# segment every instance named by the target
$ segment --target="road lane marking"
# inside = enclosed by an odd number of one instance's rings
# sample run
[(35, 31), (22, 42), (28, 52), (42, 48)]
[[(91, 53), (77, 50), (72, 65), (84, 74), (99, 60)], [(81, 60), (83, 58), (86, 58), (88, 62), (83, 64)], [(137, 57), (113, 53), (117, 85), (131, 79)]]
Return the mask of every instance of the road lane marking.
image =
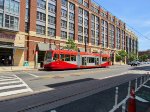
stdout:
[(34, 74), (32, 74), (28, 72), (23, 72), (34, 77), (38, 78), (40, 76), (38, 76)]

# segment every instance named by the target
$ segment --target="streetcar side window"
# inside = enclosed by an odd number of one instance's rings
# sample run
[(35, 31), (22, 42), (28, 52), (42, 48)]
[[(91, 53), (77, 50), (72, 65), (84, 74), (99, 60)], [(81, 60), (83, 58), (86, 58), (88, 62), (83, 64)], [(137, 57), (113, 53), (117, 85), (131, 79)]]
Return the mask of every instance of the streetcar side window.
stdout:
[(95, 58), (91, 57), (89, 57), (89, 63), (95, 63), (94, 59), (95, 61)]
[(64, 54), (60, 54), (60, 58), (63, 62), (65, 59), (65, 55)]
[(107, 61), (107, 59), (108, 58), (104, 57), (103, 56), (102, 61)]
[(51, 52), (47, 52), (45, 56), (45, 59), (51, 59), (52, 57), (52, 53)]
[(53, 60), (55, 60), (55, 61), (59, 59), (59, 54), (54, 54)]
[(65, 55), (65, 61), (70, 61), (70, 55)]
[(50, 52), (46, 52), (45, 59), (45, 61), (50, 62), (52, 61), (52, 53)]
[(76, 56), (75, 55), (71, 55), (71, 61), (76, 61)]

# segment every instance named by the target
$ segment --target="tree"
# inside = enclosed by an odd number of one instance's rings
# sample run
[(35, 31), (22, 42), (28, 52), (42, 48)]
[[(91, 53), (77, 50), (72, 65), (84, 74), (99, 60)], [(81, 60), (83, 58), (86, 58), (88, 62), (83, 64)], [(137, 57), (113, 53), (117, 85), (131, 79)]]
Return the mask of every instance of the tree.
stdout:
[(129, 62), (136, 60), (137, 60), (137, 55), (134, 53), (130, 53), (128, 57), (128, 61), (131, 61)]
[(147, 61), (148, 57), (149, 56), (145, 54), (141, 56), (139, 56), (139, 60), (142, 61)]
[(74, 50), (77, 50), (78, 49), (76, 43), (73, 41), (75, 40), (69, 39), (68, 40), (66, 43), (66, 47), (65, 45), (64, 49)]
[(127, 52), (125, 50), (121, 50), (120, 52), (119, 50), (116, 56), (116, 60), (118, 57), (119, 60), (117, 61), (124, 61), (126, 56), (127, 56)]

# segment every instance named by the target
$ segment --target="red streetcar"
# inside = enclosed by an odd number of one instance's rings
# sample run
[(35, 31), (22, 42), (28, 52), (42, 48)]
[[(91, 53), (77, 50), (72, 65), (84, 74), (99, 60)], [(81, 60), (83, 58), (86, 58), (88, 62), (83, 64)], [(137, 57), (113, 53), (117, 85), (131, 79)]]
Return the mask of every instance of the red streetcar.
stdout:
[(74, 69), (83, 68), (89, 68), (102, 67), (106, 67), (110, 66), (110, 61), (109, 63), (110, 57), (110, 55), (108, 54), (101, 54), (101, 55), (97, 53), (91, 53), (81, 52), (66, 50), (51, 50), (47, 51), (45, 56), (44, 63), (44, 67), (45, 69), (56, 70)]

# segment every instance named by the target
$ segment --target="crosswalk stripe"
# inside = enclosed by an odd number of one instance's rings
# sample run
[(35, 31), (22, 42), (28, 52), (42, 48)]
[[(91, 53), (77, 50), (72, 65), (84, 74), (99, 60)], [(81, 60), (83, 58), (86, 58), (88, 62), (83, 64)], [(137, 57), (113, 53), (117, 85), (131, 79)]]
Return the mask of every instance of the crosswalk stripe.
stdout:
[(0, 80), (0, 82), (8, 81), (17, 80), (19, 79), (14, 78), (16, 79), (6, 79)]
[(28, 88), (28, 89), (17, 90), (6, 92), (0, 93), (0, 97), (12, 95), (21, 93), (30, 92), (32, 91)]
[(26, 87), (26, 85), (22, 84), (18, 85), (13, 85), (0, 87), (0, 90), (13, 88), (20, 87)]
[(17, 78), (17, 77), (13, 75), (11, 76), (6, 75), (4, 76), (0, 76), (0, 78)]
[(28, 92), (32, 92), (32, 89), (20, 78), (16, 75), (14, 74), (7, 74), (9, 75), (5, 74), (7, 75), (3, 74), (5, 75), (0, 75), (0, 97), (5, 96), (17, 94), (22, 93)]
[(9, 81), (5, 82), (0, 82), (0, 86), (4, 84), (8, 84), (19, 83), (20, 81), (21, 80), (17, 80), (15, 81), (11, 81), (7, 82)]

